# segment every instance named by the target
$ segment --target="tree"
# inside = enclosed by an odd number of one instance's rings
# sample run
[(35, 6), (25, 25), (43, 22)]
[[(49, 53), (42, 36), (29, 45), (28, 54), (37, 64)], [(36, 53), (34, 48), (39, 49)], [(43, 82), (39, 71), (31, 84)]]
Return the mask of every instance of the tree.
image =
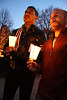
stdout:
[(3, 25), (7, 25), (8, 28), (11, 28), (13, 25), (12, 19), (10, 17), (9, 11), (8, 10), (3, 8), (0, 12), (0, 27)]
[(50, 7), (44, 10), (43, 8), (40, 13), (39, 8), (38, 11), (39, 15), (38, 19), (35, 24), (41, 29), (44, 30), (50, 30), (51, 29), (50, 24), (50, 17), (51, 13), (55, 8), (52, 7), (54, 6), (50, 6)]

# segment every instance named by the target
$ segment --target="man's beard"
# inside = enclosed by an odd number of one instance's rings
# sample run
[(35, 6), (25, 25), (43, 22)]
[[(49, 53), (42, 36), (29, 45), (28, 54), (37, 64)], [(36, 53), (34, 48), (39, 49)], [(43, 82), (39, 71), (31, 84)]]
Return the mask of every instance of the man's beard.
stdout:
[(64, 27), (65, 26), (62, 26), (58, 21), (57, 25), (54, 25), (54, 23), (51, 27), (51, 28), (53, 31), (57, 31)]

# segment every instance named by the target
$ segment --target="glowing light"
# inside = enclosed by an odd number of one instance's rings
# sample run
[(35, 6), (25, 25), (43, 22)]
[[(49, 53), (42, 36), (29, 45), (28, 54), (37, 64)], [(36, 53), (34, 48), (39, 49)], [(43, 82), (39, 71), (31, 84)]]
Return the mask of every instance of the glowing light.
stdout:
[(29, 58), (32, 60), (36, 60), (41, 49), (40, 47), (33, 45), (35, 44), (30, 44), (29, 52), (30, 52)]
[(0, 57), (4, 57), (4, 55), (2, 55), (2, 50), (0, 50)]
[(45, 9), (43, 12), (45, 13)]
[(15, 45), (17, 37), (15, 36), (9, 36), (9, 47), (15, 47)]

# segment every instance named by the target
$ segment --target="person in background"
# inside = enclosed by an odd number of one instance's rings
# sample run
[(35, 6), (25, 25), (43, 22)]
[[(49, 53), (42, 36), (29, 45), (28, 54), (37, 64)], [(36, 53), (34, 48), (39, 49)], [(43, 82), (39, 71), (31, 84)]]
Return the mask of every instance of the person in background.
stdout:
[[(67, 11), (66, 11), (62, 9), (55, 9), (51, 14), (50, 18), (50, 22), (53, 33), (53, 38), (46, 41), (43, 46), (43, 63), (44, 64), (40, 65), (33, 61), (33, 63), (30, 59), (27, 63), (28, 65), (27, 64), (28, 69), (33, 71), (34, 68), (36, 71), (35, 67), (38, 67), (40, 72), (41, 69), (43, 69), (42, 72), (42, 76), (39, 84), (38, 91), (36, 97), (36, 99), (34, 100), (66, 100), (67, 98)], [(32, 63), (32, 67), (31, 65)]]
[(10, 31), (8, 27), (6, 26), (8, 25), (3, 25), (1, 26), (0, 35), (0, 57), (2, 57), (1, 52), (2, 49), (3, 51), (4, 46), (6, 43), (9, 37), (10, 33)]
[[(5, 55), (2, 55), (1, 51), (3, 50), (4, 46), (6, 43), (9, 37), (10, 33), (10, 31), (8, 27), (6, 26), (8, 25), (2, 25), (0, 31), (0, 77), (3, 78), (1, 77), (6, 77), (7, 71), (8, 67), (7, 69), (8, 65), (4, 56)], [(6, 66), (5, 67), (5, 65), (6, 65)], [(5, 71), (5, 69), (6, 69), (6, 70)]]
[[(24, 25), (22, 25), (22, 27), (12, 32), (16, 32), (14, 33), (16, 37), (17, 35), (17, 39), (16, 44), (14, 48), (12, 47), (5, 47), (5, 52), (3, 53), (7, 56), (10, 56), (12, 63), (10, 65), (7, 77), (5, 83), (4, 89), (3, 98), (2, 100), (13, 100), (15, 94), (17, 89), (18, 89), (19, 86), (19, 100), (30, 100), (31, 93), (34, 81), (36, 75), (35, 73), (30, 71), (27, 67), (26, 61), (27, 62), (29, 58), (29, 52), (28, 52), (30, 44), (32, 43), (33, 44), (39, 46), (44, 45), (42, 44), (46, 41), (46, 37), (45, 33), (38, 28), (34, 25), (36, 20), (38, 19), (38, 13), (35, 8), (36, 7), (30, 6), (26, 9), (24, 16)], [(41, 63), (42, 53), (41, 51), (40, 53), (37, 60), (36, 61), (36, 62)]]

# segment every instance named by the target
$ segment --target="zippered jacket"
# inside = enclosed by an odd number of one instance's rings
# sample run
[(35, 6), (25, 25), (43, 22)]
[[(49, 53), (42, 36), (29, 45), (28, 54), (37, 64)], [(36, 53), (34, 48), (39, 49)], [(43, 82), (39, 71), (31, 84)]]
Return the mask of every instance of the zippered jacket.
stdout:
[[(44, 61), (43, 68), (43, 72), (42, 77), (40, 82), (38, 91), (39, 95), (44, 99), (42, 100), (66, 100), (67, 98), (67, 29), (66, 29), (62, 31), (59, 35), (56, 40), (53, 49), (52, 46), (52, 39), (47, 40), (44, 44), (43, 47), (43, 63)], [(47, 97), (50, 99), (45, 99)]]

